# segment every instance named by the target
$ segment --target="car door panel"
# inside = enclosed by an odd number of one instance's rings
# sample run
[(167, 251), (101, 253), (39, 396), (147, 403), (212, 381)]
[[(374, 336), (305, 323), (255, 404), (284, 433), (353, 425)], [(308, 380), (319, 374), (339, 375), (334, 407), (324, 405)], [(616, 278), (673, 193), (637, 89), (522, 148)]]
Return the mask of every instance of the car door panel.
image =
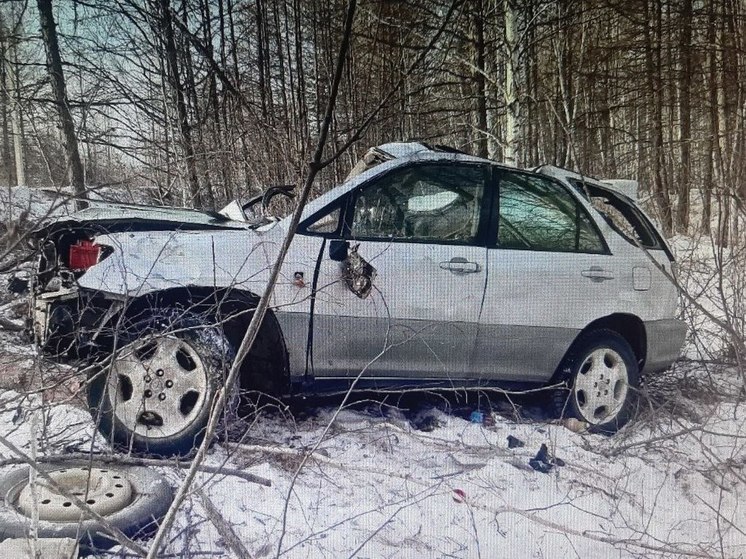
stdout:
[(618, 301), (609, 296), (610, 284), (620, 282), (618, 277), (599, 282), (583, 275), (583, 271), (599, 268), (614, 276), (613, 256), (605, 255), (541, 252), (537, 251), (503, 250), (494, 248), (488, 250), (488, 265), (490, 271), (477, 339), (475, 357), (479, 361), (476, 365), (484, 375), (519, 381), (545, 381), (552, 375), (567, 350), (579, 332), (593, 320), (612, 313), (619, 309)]
[(577, 334), (592, 321), (622, 309), (620, 287), (625, 281), (627, 272), (618, 267), (619, 260), (612, 255), (595, 225), (576, 197), (566, 188), (548, 179), (507, 171), (502, 173), (499, 185), (498, 210), (494, 246), (489, 248), (487, 256), (489, 271), (475, 352), (476, 365), (484, 376), (521, 381), (546, 381), (551, 377)]
[[(404, 377), (416, 373), (421, 376), (437, 378), (468, 376), (477, 328), (477, 320), (485, 286), (486, 251), (485, 247), (431, 245), (422, 243), (401, 243), (362, 241), (357, 251), (377, 270), (370, 295), (363, 300), (353, 293), (342, 278), (342, 265), (326, 257), (321, 262), (314, 318), (313, 368), (315, 376), (355, 376), (365, 369), (370, 376)], [(479, 272), (465, 273), (445, 269), (440, 265), (453, 259), (465, 261), (479, 267)]]
[(312, 310), (312, 289), (313, 279), (319, 256), (325, 244), (323, 237), (304, 235), (297, 235), (291, 244), (282, 267), (272, 295), (272, 307), (280, 326), (288, 353), (288, 366), (290, 375), (295, 379), (303, 377), (306, 373), (306, 362), (310, 317)]
[(344, 235), (353, 250), (376, 270), (369, 295), (361, 298), (352, 291), (345, 280), (345, 263), (333, 260), (328, 253), (321, 256), (314, 313), (312, 368), (315, 377), (334, 376), (354, 377), (364, 370), (366, 376), (381, 377), (455, 378), (473, 375), (472, 357), (486, 280), (486, 248), (481, 240), (479, 227), (484, 210), (484, 189), (489, 176), (488, 168), (482, 165), (431, 164), (396, 170), (351, 194), (352, 200), (347, 206), (347, 229)]

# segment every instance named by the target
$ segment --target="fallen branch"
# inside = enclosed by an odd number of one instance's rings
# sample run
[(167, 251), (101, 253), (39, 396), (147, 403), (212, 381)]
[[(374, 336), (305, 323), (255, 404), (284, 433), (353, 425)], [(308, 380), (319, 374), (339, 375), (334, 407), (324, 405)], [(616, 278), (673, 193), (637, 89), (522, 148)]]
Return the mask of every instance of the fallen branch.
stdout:
[(0, 329), (3, 329), (7, 331), (11, 331), (16, 332), (24, 330), (24, 326), (22, 323), (18, 323), (0, 315)]
[(251, 555), (241, 541), (239, 537), (210, 499), (200, 487), (196, 487), (195, 492), (201, 500), (209, 519), (215, 527), (225, 543), (239, 559), (252, 559)]

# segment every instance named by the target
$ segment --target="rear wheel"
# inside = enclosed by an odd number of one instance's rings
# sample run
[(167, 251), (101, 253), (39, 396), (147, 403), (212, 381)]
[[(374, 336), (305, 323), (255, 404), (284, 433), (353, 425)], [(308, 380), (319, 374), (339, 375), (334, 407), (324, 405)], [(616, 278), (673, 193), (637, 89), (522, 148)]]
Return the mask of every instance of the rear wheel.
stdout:
[(629, 344), (622, 336), (611, 330), (597, 330), (584, 335), (578, 339), (565, 359), (562, 368), (563, 379), (568, 387), (557, 392), (554, 399), (556, 410), (562, 417), (574, 417), (589, 424), (589, 431), (612, 434), (628, 422), (634, 414), (637, 405), (639, 384), (639, 369), (635, 355)]
[[(138, 323), (119, 336), (119, 347), (104, 366), (90, 379), (88, 391), (89, 406), (100, 431), (112, 444), (137, 453), (167, 456), (190, 454), (202, 441), (215, 395), (224, 382), (235, 353), (222, 329), (211, 325), (205, 317), (174, 309), (154, 311), (152, 317)], [(228, 412), (236, 408), (238, 390), (232, 389), (229, 393)]]

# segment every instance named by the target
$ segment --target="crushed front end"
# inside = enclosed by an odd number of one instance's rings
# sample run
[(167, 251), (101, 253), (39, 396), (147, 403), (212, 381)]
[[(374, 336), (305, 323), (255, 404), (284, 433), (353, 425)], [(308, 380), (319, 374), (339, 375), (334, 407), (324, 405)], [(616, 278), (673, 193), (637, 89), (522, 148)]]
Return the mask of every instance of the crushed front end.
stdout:
[(37, 270), (30, 283), (30, 329), (35, 341), (44, 352), (58, 356), (78, 357), (88, 355), (95, 347), (95, 338), (101, 334), (102, 327), (114, 312), (112, 302), (80, 288), (77, 279), (108, 255), (111, 249), (96, 244), (94, 231), (85, 228), (53, 229), (40, 230), (37, 234), (39, 254)]

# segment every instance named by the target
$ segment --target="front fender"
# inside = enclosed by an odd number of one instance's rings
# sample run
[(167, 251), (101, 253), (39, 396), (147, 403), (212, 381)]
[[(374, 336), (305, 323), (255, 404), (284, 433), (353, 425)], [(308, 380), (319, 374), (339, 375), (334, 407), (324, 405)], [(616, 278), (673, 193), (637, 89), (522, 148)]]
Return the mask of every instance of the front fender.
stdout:
[(178, 287), (200, 286), (205, 287), (236, 287), (249, 291), (262, 290), (268, 279), (270, 266), (280, 245), (277, 234), (273, 230), (262, 234), (251, 231), (166, 231), (110, 234), (97, 237), (96, 242), (111, 249), (109, 255), (78, 279), (78, 284), (81, 288), (115, 297), (131, 298)]

